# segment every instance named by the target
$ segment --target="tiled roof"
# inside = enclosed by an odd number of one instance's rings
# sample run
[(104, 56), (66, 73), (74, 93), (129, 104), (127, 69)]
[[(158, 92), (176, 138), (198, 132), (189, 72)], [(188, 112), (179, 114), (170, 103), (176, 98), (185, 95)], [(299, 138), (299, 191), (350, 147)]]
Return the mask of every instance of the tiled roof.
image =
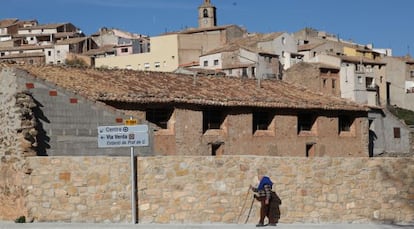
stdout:
[(61, 41), (57, 41), (56, 44), (57, 45), (61, 45), (76, 44), (81, 42), (87, 40), (87, 37), (78, 37), (76, 38), (69, 38)]
[(27, 53), (10, 54), (9, 55), (1, 56), (0, 59), (6, 59), (21, 58), (38, 57), (45, 57), (45, 54), (42, 52), (29, 52)]
[(0, 20), (0, 28), (6, 28), (17, 23), (18, 19), (14, 18), (7, 18), (9, 19), (4, 19)]
[[(253, 52), (259, 53), (261, 50), (258, 49), (258, 44), (259, 42), (263, 42), (270, 41), (275, 39), (283, 34), (283, 32), (274, 32), (276, 33), (262, 34), (253, 34), (246, 37), (242, 37), (222, 46), (203, 54), (202, 56), (208, 55), (225, 52), (231, 52), (235, 51), (239, 49), (244, 49)], [(270, 54), (272, 53), (267, 53)]]
[(301, 45), (298, 46), (298, 51), (308, 51), (318, 47), (321, 45), (325, 44), (324, 42), (322, 43), (312, 43)]
[(22, 45), (24, 46), (8, 47), (0, 47), (0, 51), (17, 51), (34, 50), (42, 50), (46, 48), (53, 48), (53, 45), (40, 45), (42, 46), (34, 45)]
[(105, 45), (96, 49), (91, 49), (86, 52), (83, 53), (83, 55), (87, 55), (90, 56), (104, 54), (108, 52), (114, 52), (115, 50), (116, 45)]
[(22, 65), (17, 67), (26, 70), (35, 77), (44, 80), (94, 101), (103, 101), (139, 103), (179, 103), (200, 105), (258, 107), (281, 108), (308, 109), (339, 110), (367, 111), (368, 108), (350, 101), (313, 92), (286, 82), (274, 80), (262, 80), (259, 87), (258, 81), (251, 79), (246, 79), (219, 77), (198, 77), (169, 73), (150, 72), (126, 70), (113, 70), (85, 68), (73, 68), (61, 66), (44, 66)]
[(374, 60), (369, 58), (356, 56), (340, 56), (341, 60), (345, 62), (358, 63), (368, 64), (381, 65), (387, 65), (385, 64), (387, 63), (376, 60)]
[(191, 34), (203, 32), (214, 31), (225, 30), (231, 27), (236, 26), (234, 25), (224, 25), (222, 26), (217, 26), (206, 28), (190, 28), (182, 31), (176, 32), (164, 33), (167, 34)]
[(25, 30), (42, 29), (55, 29), (62, 26), (70, 24), (71, 23), (57, 23), (53, 24), (46, 24), (34, 26), (22, 28), (18, 29), (20, 30)]

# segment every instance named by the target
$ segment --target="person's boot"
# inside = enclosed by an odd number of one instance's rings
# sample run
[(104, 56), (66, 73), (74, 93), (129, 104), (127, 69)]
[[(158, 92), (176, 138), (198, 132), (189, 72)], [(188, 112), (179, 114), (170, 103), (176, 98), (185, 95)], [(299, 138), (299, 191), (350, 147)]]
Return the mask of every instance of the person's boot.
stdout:
[(264, 227), (265, 226), (264, 223), (260, 223), (256, 224), (256, 227)]

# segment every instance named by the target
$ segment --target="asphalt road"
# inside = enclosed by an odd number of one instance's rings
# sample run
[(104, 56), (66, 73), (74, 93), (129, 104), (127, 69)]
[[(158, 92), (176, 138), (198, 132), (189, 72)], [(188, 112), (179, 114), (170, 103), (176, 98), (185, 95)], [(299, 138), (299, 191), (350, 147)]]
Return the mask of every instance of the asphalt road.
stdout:
[[(0, 223), (0, 229), (68, 229), (72, 228), (81, 229), (107, 229), (111, 228), (122, 229), (133, 229), (131, 228), (140, 229), (211, 229), (215, 228), (226, 229), (239, 229), (256, 228), (254, 224), (101, 224), (79, 223), (29, 223), (21, 224), (10, 222), (6, 222), (4, 223)], [(287, 229), (364, 229), (414, 229), (414, 225), (398, 225), (376, 224), (279, 224), (275, 227), (271, 226), (262, 227), (264, 228)]]

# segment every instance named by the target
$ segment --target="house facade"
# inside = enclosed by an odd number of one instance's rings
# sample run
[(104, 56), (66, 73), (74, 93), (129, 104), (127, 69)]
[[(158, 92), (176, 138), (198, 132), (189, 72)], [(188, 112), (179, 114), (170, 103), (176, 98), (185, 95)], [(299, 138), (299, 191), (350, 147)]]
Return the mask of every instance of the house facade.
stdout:
[(313, 63), (303, 62), (295, 65), (288, 69), (285, 73), (283, 80), (307, 87), (319, 92), (329, 95), (337, 97), (341, 97), (340, 84), (340, 68), (337, 66), (325, 64), (317, 63)]
[(385, 57), (381, 60), (387, 63), (386, 74), (386, 103), (389, 105), (397, 106), (405, 109), (414, 110), (414, 61), (411, 57), (407, 56), (408, 57)]
[(18, 63), (33, 64), (62, 64), (66, 62), (68, 54), (79, 54), (88, 50), (96, 47), (95, 43), (85, 37), (81, 31), (72, 24), (70, 23), (47, 24), (41, 25), (37, 24), (37, 21), (18, 21), (14, 23), (18, 25), (18, 27), (14, 34), (10, 34), (12, 40), (1, 42), (3, 43), (0, 47), (0, 59), (13, 61)]
[(234, 44), (235, 45), (229, 45), (212, 51), (204, 55), (200, 56), (200, 67), (204, 69), (214, 70), (218, 72), (224, 72), (224, 74), (231, 77), (246, 78), (265, 79), (276, 78), (280, 75), (280, 63), (277, 55), (267, 53), (263, 53)]
[(159, 36), (151, 37), (149, 45), (150, 45), (149, 52), (123, 56), (96, 55), (95, 66), (98, 67), (115, 68), (152, 71), (167, 72), (172, 72), (184, 66), (194, 65), (199, 62), (199, 57), (204, 54), (218, 48), (239, 38), (244, 37), (247, 33), (244, 29), (236, 25), (231, 25), (217, 26), (217, 21), (216, 8), (212, 5), (210, 0), (204, 0), (202, 4), (198, 9), (198, 28), (190, 28), (182, 31), (164, 34)]
[(218, 47), (231, 40), (242, 36), (245, 32), (240, 27), (233, 25), (228, 26), (216, 27), (205, 29), (192, 29), (176, 33), (167, 34), (159, 36), (152, 37), (150, 42), (151, 46), (150, 51), (146, 53), (135, 54), (126, 56), (113, 56), (102, 58), (95, 58), (95, 67), (102, 67), (127, 69), (153, 71), (168, 72), (172, 72), (181, 66), (191, 63), (195, 63), (199, 61), (199, 56)]
[(281, 32), (275, 33), (266, 34), (262, 37), (260, 39), (257, 44), (257, 48), (261, 51), (278, 55), (280, 60), (281, 64), (285, 70), (289, 68), (295, 64), (301, 62), (303, 57), (298, 51), (297, 43), (293, 36), (285, 32)]
[(100, 29), (97, 33), (91, 35), (92, 40), (96, 43), (98, 47), (113, 46), (116, 56), (127, 55), (149, 52), (150, 47), (150, 40), (148, 36), (128, 32), (117, 29), (109, 29), (105, 27)]
[(369, 156), (377, 156), (386, 153), (395, 153), (405, 155), (412, 153), (413, 137), (410, 128), (403, 122), (399, 120), (386, 109), (385, 98), (389, 98), (390, 84), (386, 82), (385, 78), (386, 70), (388, 67), (384, 61), (374, 60), (363, 57), (334, 56), (319, 54), (309, 60), (310, 62), (297, 64), (286, 71), (283, 79), (308, 88), (315, 91), (351, 100), (361, 104), (365, 104), (373, 108), (369, 112)]
[[(143, 155), (259, 155), (314, 157), (315, 156), (368, 157), (368, 108), (340, 99), (311, 92), (282, 81), (272, 80), (263, 80), (259, 86), (255, 80), (230, 78), (185, 76), (176, 74), (133, 71), (101, 70), (47, 66), (40, 67), (27, 65), (22, 67), (24, 71), (17, 71), (16, 75), (22, 90), (27, 90), (41, 106), (39, 111), (42, 116), (39, 133), (44, 133), (43, 139), (49, 139), (46, 155), (70, 154), (74, 148), (81, 144), (89, 147), (82, 154), (102, 155), (112, 151), (96, 148), (97, 134), (96, 130), (99, 125), (120, 125), (128, 116), (136, 118), (140, 123), (149, 125), (151, 145), (142, 151)], [(95, 121), (87, 121), (88, 125), (82, 124), (86, 119)]]

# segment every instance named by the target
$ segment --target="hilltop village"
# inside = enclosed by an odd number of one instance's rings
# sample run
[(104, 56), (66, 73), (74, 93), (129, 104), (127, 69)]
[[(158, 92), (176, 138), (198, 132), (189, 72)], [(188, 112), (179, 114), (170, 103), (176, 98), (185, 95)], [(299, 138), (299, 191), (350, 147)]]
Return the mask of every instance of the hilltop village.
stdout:
[[(0, 159), (0, 220), (19, 222), (110, 223), (179, 224), (256, 224), (261, 211), (259, 202), (254, 202), (251, 185), (258, 183), (257, 176), (265, 174), (274, 180), (273, 190), (277, 193), (277, 221), (281, 223), (383, 223), (400, 227), (414, 225), (414, 138), (412, 129), (414, 104), (414, 60), (410, 56), (394, 57), (391, 50), (350, 42), (323, 31), (307, 27), (294, 33), (278, 31), (266, 34), (252, 33), (237, 25), (218, 25), (215, 5), (209, 0), (202, 0), (197, 10), (198, 27), (152, 37), (104, 27), (88, 37), (72, 23), (40, 24), (35, 20), (0, 19)], [(118, 148), (119, 141), (133, 141), (144, 134), (145, 145)], [(117, 139), (109, 145), (105, 139)]]
[[(145, 154), (167, 155), (184, 154), (207, 155), (246, 154), (284, 156), (363, 156), (368, 157), (394, 155), (410, 157), (413, 153), (412, 119), (398, 115), (414, 110), (414, 60), (410, 56), (394, 57), (390, 49), (376, 48), (369, 44), (358, 44), (317, 29), (305, 28), (294, 33), (280, 31), (266, 34), (251, 33), (237, 25), (217, 25), (216, 7), (208, 0), (204, 0), (198, 8), (198, 27), (152, 37), (111, 28), (103, 28), (88, 37), (72, 23), (39, 24), (37, 20), (0, 19), (0, 60), (4, 66), (18, 66), (16, 70), (2, 71), (3, 75), (14, 75), (29, 97), (42, 105), (42, 111), (49, 121), (37, 120), (43, 127), (28, 125), (26, 139), (34, 155), (83, 154), (86, 147), (91, 154), (91, 143), (96, 141), (96, 125), (122, 124), (130, 115), (150, 124), (152, 145), (140, 153)], [(69, 109), (62, 99), (54, 100), (50, 98), (64, 96), (77, 109)], [(111, 115), (105, 115), (106, 111), (99, 111), (97, 101), (104, 108), (113, 111)], [(62, 122), (62, 113), (72, 118)], [(79, 144), (71, 144), (81, 139)]]

